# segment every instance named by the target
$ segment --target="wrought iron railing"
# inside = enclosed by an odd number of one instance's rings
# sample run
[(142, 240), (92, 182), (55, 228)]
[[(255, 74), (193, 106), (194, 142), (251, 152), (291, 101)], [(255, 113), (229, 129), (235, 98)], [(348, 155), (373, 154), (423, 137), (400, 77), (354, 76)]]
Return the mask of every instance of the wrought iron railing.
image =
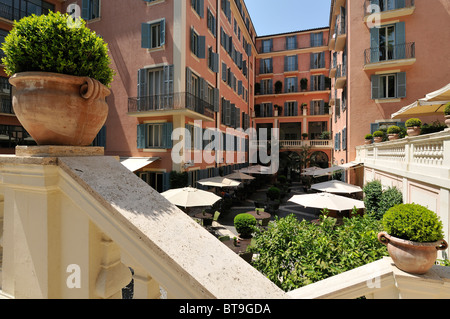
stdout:
[(128, 109), (129, 113), (140, 112), (175, 110), (188, 109), (208, 117), (214, 119), (214, 106), (200, 98), (189, 93), (184, 92), (182, 93), (178, 93), (158, 95), (139, 97), (128, 98)]
[(376, 47), (370, 48), (365, 50), (364, 55), (365, 60), (365, 64), (375, 63), (394, 60), (407, 59), (415, 58), (415, 42), (406, 43), (386, 46)]

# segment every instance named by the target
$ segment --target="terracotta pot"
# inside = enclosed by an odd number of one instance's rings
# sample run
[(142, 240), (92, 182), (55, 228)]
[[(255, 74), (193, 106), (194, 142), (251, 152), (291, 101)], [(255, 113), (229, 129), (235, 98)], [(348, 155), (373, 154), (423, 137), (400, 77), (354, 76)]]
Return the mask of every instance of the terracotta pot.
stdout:
[(399, 138), (399, 134), (397, 133), (395, 134), (388, 134), (388, 138), (390, 141), (393, 140), (398, 140)]
[(421, 128), (416, 126), (412, 127), (407, 127), (407, 132), (408, 136), (419, 136), (421, 131)]
[(375, 143), (379, 143), (383, 141), (383, 138), (381, 137), (374, 137), (374, 141)]
[(387, 246), (389, 254), (398, 268), (409, 273), (421, 275), (427, 273), (430, 268), (434, 265), (437, 258), (437, 250), (444, 250), (448, 248), (448, 243), (444, 240), (431, 243), (419, 243), (401, 239), (391, 236), (385, 232), (380, 232), (378, 235), (378, 240)]
[(445, 118), (445, 123), (449, 129), (450, 127), (450, 115), (446, 115)]
[(365, 140), (364, 144), (367, 145), (368, 145), (372, 144), (372, 140), (370, 139), (365, 139)]
[(111, 93), (108, 88), (96, 80), (86, 77), (80, 77), (54, 73), (40, 72), (26, 72), (13, 75), (9, 80), (14, 87), (12, 100), (14, 111), (18, 119), (26, 130), (39, 145), (57, 145), (86, 146), (90, 145), (104, 124), (108, 114), (108, 106), (104, 98)]

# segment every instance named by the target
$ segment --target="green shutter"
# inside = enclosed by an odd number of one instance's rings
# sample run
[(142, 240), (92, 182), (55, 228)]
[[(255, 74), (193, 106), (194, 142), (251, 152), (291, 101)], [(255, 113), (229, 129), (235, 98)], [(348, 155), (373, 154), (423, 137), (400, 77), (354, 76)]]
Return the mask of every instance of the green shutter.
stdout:
[(162, 192), (164, 192), (170, 189), (171, 185), (170, 184), (170, 173), (163, 173), (163, 179)]
[(137, 148), (139, 149), (143, 149), (147, 147), (147, 131), (148, 125), (146, 124), (139, 124), (137, 127)]
[(90, 20), (90, 15), (89, 11), (90, 4), (90, 0), (83, 0), (82, 3), (82, 19), (85, 20)]
[(173, 148), (172, 134), (173, 130), (173, 123), (165, 123), (163, 126), (163, 148), (169, 149)]
[(379, 62), (380, 53), (379, 52), (379, 28), (375, 27), (370, 29), (371, 46), (370, 55), (370, 62), (372, 63)]
[(160, 45), (163, 46), (165, 45), (165, 17), (164, 19), (160, 21)]
[(141, 47), (144, 48), (151, 48), (151, 25), (147, 23), (142, 23), (141, 28)]
[(397, 77), (396, 75), (397, 81), (397, 98), (406, 98), (406, 74), (405, 72), (404, 72), (397, 73)]
[(197, 50), (197, 57), (201, 59), (205, 59), (206, 55), (206, 40), (205, 36), (197, 36), (198, 40), (197, 45), (198, 45)]
[(394, 56), (395, 59), (404, 59), (406, 56), (406, 45), (405, 26), (405, 22), (400, 22), (395, 24), (395, 36), (396, 38)]
[(380, 89), (380, 76), (378, 75), (372, 75), (371, 78), (371, 88), (372, 94), (371, 99), (378, 99), (380, 95), (379, 93)]

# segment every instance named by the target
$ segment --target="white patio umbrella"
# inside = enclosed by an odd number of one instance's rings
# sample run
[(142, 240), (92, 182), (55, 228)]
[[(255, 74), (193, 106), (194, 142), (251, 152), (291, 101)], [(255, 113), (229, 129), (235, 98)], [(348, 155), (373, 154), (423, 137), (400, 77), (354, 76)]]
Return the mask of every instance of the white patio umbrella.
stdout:
[(250, 174), (269, 174), (270, 172), (270, 167), (268, 167), (260, 165), (253, 165), (255, 166), (251, 166), (244, 168), (240, 169), (239, 172)]
[(211, 206), (222, 198), (210, 192), (205, 191), (190, 187), (185, 187), (187, 188), (172, 189), (160, 194), (175, 205), (180, 206), (185, 208), (192, 207), (196, 207)]
[(326, 209), (336, 211), (340, 211), (351, 210), (355, 207), (359, 209), (365, 208), (363, 200), (361, 201), (341, 196), (328, 193), (315, 193), (317, 194), (294, 195), (289, 201), (303, 206), (313, 208)]
[(242, 183), (237, 181), (223, 177), (219, 176), (215, 177), (214, 177), (201, 180), (197, 182), (201, 185), (205, 186), (218, 187), (220, 188), (225, 187), (236, 187), (240, 185)]
[(353, 185), (337, 180), (330, 180), (332, 181), (328, 181), (321, 183), (314, 184), (310, 187), (316, 190), (328, 193), (337, 194), (351, 194), (361, 192), (363, 191), (361, 187)]
[(245, 174), (239, 171), (236, 171), (231, 174), (225, 176), (225, 178), (239, 180), (254, 180), (255, 178), (255, 177)]

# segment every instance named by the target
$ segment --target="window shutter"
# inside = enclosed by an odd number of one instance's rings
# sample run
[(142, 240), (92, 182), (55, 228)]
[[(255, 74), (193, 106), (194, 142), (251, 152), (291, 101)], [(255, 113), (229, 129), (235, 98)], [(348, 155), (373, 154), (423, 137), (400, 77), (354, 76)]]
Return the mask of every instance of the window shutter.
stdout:
[(283, 112), (284, 116), (288, 116), (288, 102), (285, 102), (284, 105), (284, 114)]
[(236, 108), (236, 124), (235, 122), (236, 128), (237, 128), (241, 127), (241, 123), (240, 121), (241, 117), (241, 113), (239, 108)]
[(82, 3), (82, 19), (84, 20), (88, 20), (90, 19), (89, 12), (90, 11), (89, 8), (90, 0), (83, 0)]
[(148, 76), (147, 69), (142, 69), (138, 70), (138, 78), (137, 93), (138, 97), (137, 102), (138, 111), (144, 110), (146, 105), (145, 101), (147, 101), (145, 99), (147, 95), (147, 87), (148, 89), (147, 78)]
[(236, 108), (235, 104), (231, 104), (230, 111), (230, 126), (234, 128), (235, 128), (236, 112)]
[(313, 91), (314, 89), (314, 76), (311, 76), (310, 79), (310, 91)]
[(163, 147), (167, 149), (169, 149), (173, 148), (172, 136), (173, 128), (173, 123), (165, 123), (163, 126)]
[(372, 134), (376, 131), (380, 130), (379, 129), (379, 123), (372, 123), (370, 124), (371, 134)]
[(342, 149), (345, 150), (347, 149), (347, 128), (344, 128), (342, 132)]
[(298, 103), (296, 100), (294, 103), (294, 116), (298, 116), (298, 112), (299, 114), (298, 109)]
[(163, 46), (165, 45), (165, 17), (162, 21), (161, 19), (160, 26), (160, 45)]
[(371, 46), (370, 62), (372, 63), (379, 62), (380, 55), (379, 46), (379, 28), (378, 28), (375, 27), (370, 29)]
[(405, 22), (399, 22), (395, 24), (395, 36), (396, 40), (395, 45), (395, 52), (394, 54), (396, 59), (404, 59), (406, 56), (406, 46), (405, 41), (406, 43), (405, 34)]
[(273, 92), (273, 79), (270, 79), (269, 82), (269, 88), (268, 92), (269, 90), (268, 94), (272, 94)]
[(405, 8), (405, 0), (395, 0), (395, 5), (396, 7), (394, 8), (399, 9)]
[(146, 140), (147, 136), (147, 129), (148, 125), (146, 124), (139, 124), (137, 127), (137, 147), (138, 149), (142, 149), (146, 148), (147, 142)]
[(213, 53), (213, 72), (218, 73), (219, 73), (219, 54), (217, 53)]
[(226, 104), (225, 115), (225, 125), (230, 126), (231, 120), (231, 105), (230, 101), (228, 101), (226, 100), (225, 106)]
[(379, 96), (380, 86), (380, 76), (378, 75), (372, 75), (371, 78), (371, 83), (372, 99), (378, 99), (380, 95)]
[(163, 173), (163, 180), (162, 191), (164, 192), (170, 189), (171, 185), (170, 184), (170, 173)]
[(193, 96), (194, 96), (196, 92), (192, 92), (192, 71), (187, 66), (186, 71), (186, 95), (185, 100), (186, 108), (192, 108), (194, 105)]
[(222, 63), (222, 80), (225, 82), (227, 82), (227, 70), (228, 70), (227, 66), (223, 61)]
[(324, 115), (325, 111), (324, 113), (324, 100), (321, 100), (320, 103), (320, 109), (319, 111), (320, 115)]
[(204, 16), (204, 0), (197, 0), (198, 2), (198, 6), (199, 12), (198, 12), (200, 17), (203, 18)]
[(151, 25), (147, 23), (142, 23), (141, 28), (141, 47), (144, 48), (150, 48), (151, 46)]
[(273, 117), (273, 103), (268, 103), (268, 109), (269, 107), (268, 112), (268, 117)]
[(164, 77), (164, 87), (163, 94), (168, 95), (172, 95), (174, 91), (173, 81), (174, 73), (174, 65), (165, 65), (163, 69)]
[(325, 52), (321, 52), (320, 55), (320, 64), (319, 68), (325, 68)]
[(316, 115), (315, 113), (314, 102), (315, 101), (311, 101), (310, 104), (310, 115)]
[(206, 55), (206, 40), (205, 36), (198, 36), (198, 42), (197, 53), (197, 57), (201, 59), (205, 59)]
[(397, 98), (406, 98), (406, 73), (404, 72), (399, 72), (401, 73), (397, 73)]
[(220, 112), (220, 105), (219, 107), (220, 102), (219, 89), (215, 88), (213, 89), (214, 95), (214, 112)]

